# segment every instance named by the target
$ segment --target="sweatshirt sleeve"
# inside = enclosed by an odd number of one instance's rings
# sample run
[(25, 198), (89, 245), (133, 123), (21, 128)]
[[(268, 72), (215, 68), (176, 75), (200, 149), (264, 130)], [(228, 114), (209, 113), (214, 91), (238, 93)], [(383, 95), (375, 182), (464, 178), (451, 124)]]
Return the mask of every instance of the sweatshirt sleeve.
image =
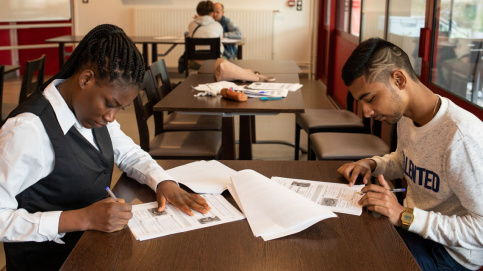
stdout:
[(451, 190), (455, 195), (465, 210), (460, 211), (466, 214), (462, 215), (444, 215), (438, 212), (426, 211), (418, 209), (414, 209), (415, 219), (409, 230), (419, 234), (424, 237), (445, 245), (455, 247), (462, 247), (468, 249), (483, 248), (483, 196), (483, 169), (482, 164), (483, 142), (472, 135), (479, 133), (468, 133), (468, 135), (462, 135), (462, 139), (454, 142), (445, 156), (444, 161), (446, 170), (445, 175), (448, 179)]
[(396, 151), (381, 157), (379, 156), (375, 156), (371, 158), (375, 161), (377, 165), (376, 168), (372, 174), (375, 178), (376, 177), (381, 174), (383, 174), (384, 178), (389, 180), (396, 179), (400, 179), (404, 177), (403, 165), (404, 165), (401, 151), (397, 148)]

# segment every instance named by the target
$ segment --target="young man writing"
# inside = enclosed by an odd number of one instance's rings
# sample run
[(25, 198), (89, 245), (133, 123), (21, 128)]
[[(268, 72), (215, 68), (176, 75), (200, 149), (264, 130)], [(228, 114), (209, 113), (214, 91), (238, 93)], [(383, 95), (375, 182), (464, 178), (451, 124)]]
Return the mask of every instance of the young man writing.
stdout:
[[(358, 203), (384, 215), (396, 226), (399, 233), (423, 270), (477, 270), (483, 263), (483, 172), (482, 162), (483, 144), (483, 123), (472, 114), (459, 107), (448, 99), (434, 94), (424, 85), (418, 79), (405, 52), (394, 44), (375, 38), (363, 42), (356, 48), (343, 67), (342, 76), (352, 95), (361, 103), (364, 115), (385, 122), (398, 125), (398, 146), (396, 151), (382, 157), (374, 157), (343, 165), (338, 171), (342, 175), (353, 185), (358, 176), (362, 175), (365, 184), (371, 176), (377, 176), (381, 186), (370, 184), (361, 190), (367, 192)], [(404, 206), (400, 206), (385, 179), (395, 179), (404, 177), (408, 186)]]

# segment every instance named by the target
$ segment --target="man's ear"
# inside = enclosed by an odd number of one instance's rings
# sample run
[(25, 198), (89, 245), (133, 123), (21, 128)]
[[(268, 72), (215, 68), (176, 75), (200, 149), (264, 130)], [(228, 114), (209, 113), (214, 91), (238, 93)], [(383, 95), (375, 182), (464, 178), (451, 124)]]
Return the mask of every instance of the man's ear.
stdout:
[(82, 71), (79, 77), (79, 86), (82, 90), (83, 89), (94, 82), (94, 72), (91, 70), (85, 70), (83, 71)]
[(406, 87), (407, 83), (407, 78), (405, 74), (400, 70), (398, 69), (393, 72), (391, 78), (394, 83), (399, 89), (403, 89)]

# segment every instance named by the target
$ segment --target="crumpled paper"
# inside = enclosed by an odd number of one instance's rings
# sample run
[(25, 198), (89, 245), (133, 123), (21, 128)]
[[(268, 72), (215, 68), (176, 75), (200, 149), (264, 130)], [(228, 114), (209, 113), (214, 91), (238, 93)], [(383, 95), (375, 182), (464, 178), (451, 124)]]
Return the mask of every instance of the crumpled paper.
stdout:
[(196, 90), (201, 92), (194, 95), (195, 97), (210, 96), (215, 96), (220, 94), (221, 89), (226, 88), (231, 88), (234, 90), (244, 90), (245, 86), (246, 85), (236, 85), (235, 83), (226, 81), (222, 81), (218, 82), (205, 84), (201, 84), (195, 87), (192, 87)]

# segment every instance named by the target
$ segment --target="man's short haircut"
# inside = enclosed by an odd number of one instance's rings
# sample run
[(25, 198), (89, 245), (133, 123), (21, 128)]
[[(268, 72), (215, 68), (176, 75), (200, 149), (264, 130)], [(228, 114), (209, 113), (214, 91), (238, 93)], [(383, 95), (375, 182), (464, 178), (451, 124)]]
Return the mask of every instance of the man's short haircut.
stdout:
[(224, 5), (222, 3), (218, 2), (213, 5), (220, 5), (221, 6), (223, 11), (224, 11)]
[(201, 16), (210, 15), (213, 11), (214, 13), (214, 6), (213, 2), (209, 1), (202, 1), (198, 3), (197, 8), (197, 14)]
[(418, 82), (419, 81), (410, 62), (408, 55), (400, 48), (392, 43), (379, 38), (371, 38), (358, 45), (344, 65), (342, 71), (342, 78), (346, 86), (350, 86), (357, 79), (362, 76), (364, 76), (368, 83), (379, 82), (388, 83), (392, 72), (397, 69), (404, 69), (414, 81)]

